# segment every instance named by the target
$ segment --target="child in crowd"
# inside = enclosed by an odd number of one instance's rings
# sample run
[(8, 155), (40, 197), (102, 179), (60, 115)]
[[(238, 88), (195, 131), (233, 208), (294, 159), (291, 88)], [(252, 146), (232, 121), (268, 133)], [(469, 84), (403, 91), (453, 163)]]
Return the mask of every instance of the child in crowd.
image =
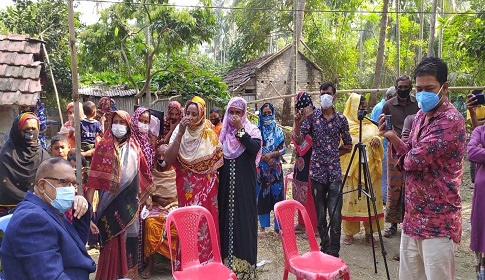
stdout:
[(103, 130), (99, 121), (95, 120), (96, 112), (96, 108), (95, 104), (91, 101), (87, 101), (83, 103), (83, 110), (86, 117), (85, 119), (81, 120), (80, 124), (81, 128), (81, 147), (82, 155), (86, 157), (89, 165), (94, 150), (97, 137), (102, 137)]
[(68, 137), (62, 134), (58, 134), (51, 138), (50, 144), (50, 148), (51, 154), (54, 157), (61, 157), (67, 160), (70, 149), (70, 146)]
[(222, 120), (223, 116), (222, 111), (221, 109), (215, 106), (210, 110), (210, 119), (211, 123), (215, 126), (212, 129), (216, 132), (217, 136), (219, 136), (222, 129)]

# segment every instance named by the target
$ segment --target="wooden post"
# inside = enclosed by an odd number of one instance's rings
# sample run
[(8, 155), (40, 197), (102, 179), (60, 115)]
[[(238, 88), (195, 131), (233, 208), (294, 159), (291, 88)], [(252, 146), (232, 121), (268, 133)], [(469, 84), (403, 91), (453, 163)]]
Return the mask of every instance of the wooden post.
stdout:
[[(51, 76), (52, 82), (53, 87), (54, 85), (54, 91), (56, 94), (57, 108), (59, 111), (59, 118), (61, 118), (61, 127), (64, 123), (64, 119), (63, 121), (62, 114), (61, 103), (59, 100), (59, 93), (57, 90), (56, 80), (54, 78), (54, 73), (52, 73), (51, 61), (49, 59), (49, 55), (45, 46), (45, 44), (42, 44), (42, 49), (43, 49), (45, 54), (45, 58), (47, 61), (47, 65), (49, 65), (49, 72)], [(44, 41), (44, 37), (43, 39), (41, 34), (40, 37), (40, 38), (43, 42)]]
[(70, 39), (71, 61), (72, 86), (73, 88), (72, 96), (74, 103), (74, 114), (75, 136), (76, 167), (76, 174), (78, 185), (78, 194), (82, 194), (82, 178), (81, 145), (81, 137), (79, 113), (79, 104), (78, 81), (77, 56), (76, 49), (76, 41), (74, 25), (74, 19), (73, 0), (68, 0), (68, 18)]

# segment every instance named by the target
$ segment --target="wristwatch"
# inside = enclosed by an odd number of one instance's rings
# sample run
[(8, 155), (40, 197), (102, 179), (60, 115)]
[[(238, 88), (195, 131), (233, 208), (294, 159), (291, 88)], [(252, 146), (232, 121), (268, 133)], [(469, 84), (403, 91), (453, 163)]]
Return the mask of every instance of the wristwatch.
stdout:
[(243, 137), (245, 133), (246, 133), (244, 128), (242, 128), (238, 130), (235, 136), (238, 138), (239, 138)]

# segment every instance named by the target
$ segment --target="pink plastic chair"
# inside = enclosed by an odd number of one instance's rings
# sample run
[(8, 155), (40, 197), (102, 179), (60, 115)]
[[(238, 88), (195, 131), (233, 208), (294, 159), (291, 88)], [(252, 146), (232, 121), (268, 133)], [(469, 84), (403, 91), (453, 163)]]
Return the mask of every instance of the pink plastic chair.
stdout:
[[(178, 234), (181, 257), (181, 271), (175, 271), (172, 263), (172, 272), (174, 279), (219, 279), (223, 280), (232, 279), (237, 279), (235, 274), (228, 268), (222, 264), (216, 229), (212, 216), (208, 210), (200, 206), (189, 206), (176, 209), (170, 212), (166, 221), (166, 231), (168, 238), (169, 248), (172, 248), (171, 232), (170, 227), (173, 222)], [(209, 236), (211, 240), (213, 255), (213, 260), (205, 264), (201, 264), (199, 260), (198, 243), (198, 233), (200, 221), (204, 217), (207, 222), (209, 230)], [(172, 255), (172, 250), (170, 250), (172, 261), (176, 257)]]
[[(334, 280), (342, 277), (346, 280), (350, 279), (349, 269), (345, 263), (340, 259), (320, 252), (308, 214), (302, 204), (294, 200), (290, 199), (276, 203), (274, 210), (276, 218), (280, 226), (280, 232), (285, 260), (284, 280), (288, 280), (288, 271), (297, 276), (298, 280), (304, 279), (327, 280)], [(298, 210), (303, 217), (306, 231), (310, 247), (310, 251), (300, 255), (298, 250), (294, 228), (295, 214)]]

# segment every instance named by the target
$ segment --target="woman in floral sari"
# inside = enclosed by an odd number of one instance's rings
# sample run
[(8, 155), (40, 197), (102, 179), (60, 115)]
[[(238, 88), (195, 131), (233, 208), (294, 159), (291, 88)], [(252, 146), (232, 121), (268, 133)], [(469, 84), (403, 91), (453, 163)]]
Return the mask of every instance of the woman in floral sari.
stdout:
[[(216, 134), (212, 129), (212, 125), (210, 121), (205, 118), (205, 101), (199, 97), (195, 97), (190, 101), (186, 103), (185, 110), (185, 114), (180, 123), (174, 131), (170, 140), (170, 145), (165, 154), (165, 161), (167, 165), (173, 164), (176, 172), (176, 181), (178, 201), (179, 207), (194, 205), (199, 205), (209, 210), (218, 230), (218, 208), (217, 201), (219, 180), (218, 177), (218, 170), (223, 164), (223, 159), (222, 146)], [(199, 233), (199, 252), (200, 261), (204, 262), (212, 258), (212, 250), (208, 236), (208, 227), (202, 226)]]
[[(296, 158), (293, 171), (292, 190), (292, 197), (304, 205), (312, 223), (313, 230), (318, 233), (317, 224), (316, 210), (315, 208), (311, 188), (309, 174), (309, 168), (312, 149), (312, 139), (310, 135), (307, 135), (303, 140), (301, 144), (298, 145), (293, 136), (292, 139), (296, 152)], [(307, 92), (299, 92), (295, 101), (295, 109), (297, 112), (301, 110), (305, 117), (312, 114), (313, 110), (313, 105), (311, 97)], [(298, 215), (298, 223), (294, 230), (305, 231), (303, 218), (299, 212)]]
[[(284, 135), (282, 129), (278, 127), (275, 121), (275, 113), (274, 106), (270, 103), (265, 103), (260, 109), (259, 113), (258, 126), (262, 136), (262, 154), (257, 173), (258, 213), (260, 224), (260, 235), (264, 235), (265, 229), (270, 226), (270, 213), (273, 209), (275, 204), (280, 201), (284, 200), (283, 189), (284, 185), (284, 181), (281, 161), (281, 157), (286, 151), (284, 139)], [(279, 234), (279, 226), (275, 218), (274, 223), (274, 231)]]
[[(353, 236), (360, 232), (360, 222), (364, 224), (366, 242), (371, 244), (370, 226), (369, 222), (367, 200), (365, 196), (359, 199), (357, 191), (346, 193), (358, 187), (358, 171), (360, 167), (358, 153), (356, 153), (343, 190), (342, 221), (342, 226), (345, 236), (343, 243), (349, 245), (353, 243)], [(382, 173), (382, 167), (383, 149), (379, 135), (378, 127), (373, 124), (365, 118), (362, 122), (362, 141), (366, 146), (369, 167), (372, 185), (376, 201), (378, 220), (382, 230), (384, 226), (384, 220), (382, 192), (380, 185)], [(352, 137), (352, 142), (354, 145), (359, 142), (359, 127), (358, 112), (361, 102), (366, 103), (364, 97), (356, 93), (352, 93), (347, 101), (345, 109), (343, 113), (348, 120), (350, 133)], [(352, 153), (349, 153), (340, 157), (342, 169), (343, 177), (350, 163)], [(372, 222), (373, 232), (377, 232), (377, 224)], [(371, 209), (371, 219), (375, 221), (374, 211)], [(363, 180), (361, 185), (365, 186)], [(378, 244), (374, 240), (374, 245)], [(362, 180), (364, 179), (362, 174)]]
[(150, 195), (154, 190), (154, 186), (149, 168), (142, 151), (137, 142), (132, 136), (130, 127), (131, 121), (128, 113), (122, 110), (113, 112), (110, 124), (104, 136), (95, 149), (87, 184), (88, 190), (86, 194), (88, 201), (92, 201), (95, 188), (99, 191), (99, 198), (97, 228), (92, 226), (92, 231), (99, 232), (101, 247), (96, 276), (96, 280), (111, 280), (126, 277), (132, 279), (137, 279), (138, 271), (139, 246), (138, 233), (139, 228), (138, 217), (140, 205), (144, 204), (151, 209), (151, 200)]

